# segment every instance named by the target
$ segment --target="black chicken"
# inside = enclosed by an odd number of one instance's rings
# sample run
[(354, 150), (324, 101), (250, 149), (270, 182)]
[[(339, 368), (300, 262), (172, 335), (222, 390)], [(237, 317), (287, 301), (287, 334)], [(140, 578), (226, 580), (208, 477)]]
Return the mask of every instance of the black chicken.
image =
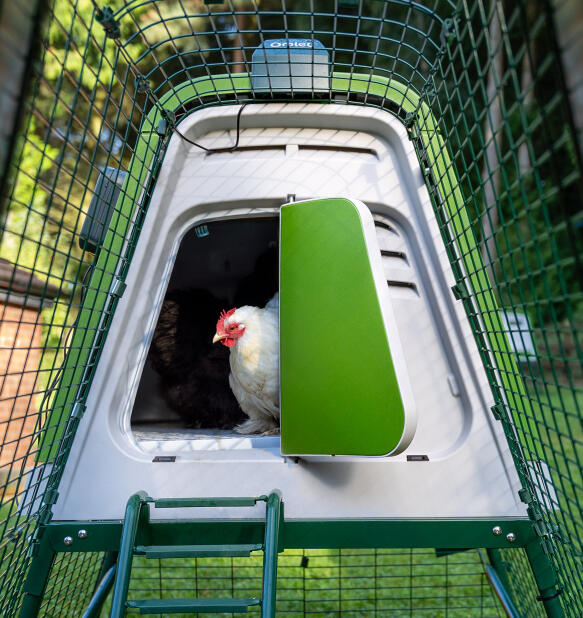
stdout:
[(169, 407), (178, 413), (188, 427), (229, 429), (246, 419), (229, 387), (229, 351), (222, 346), (213, 346), (212, 341), (217, 314), (227, 305), (204, 289), (186, 290), (177, 290), (167, 293), (150, 348), (149, 359), (160, 378), (160, 391)]

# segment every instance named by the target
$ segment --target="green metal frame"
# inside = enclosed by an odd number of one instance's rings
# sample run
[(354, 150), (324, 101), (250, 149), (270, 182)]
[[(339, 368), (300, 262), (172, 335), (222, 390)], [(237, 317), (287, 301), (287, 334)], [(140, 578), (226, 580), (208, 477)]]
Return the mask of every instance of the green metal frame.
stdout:
[[(557, 578), (530, 520), (521, 518), (475, 519), (359, 520), (320, 520), (298, 521), (283, 519), (276, 505), (267, 521), (255, 519), (235, 520), (150, 520), (145, 516), (138, 527), (140, 495), (136, 495), (128, 506), (128, 520), (135, 524), (125, 528), (122, 521), (99, 521), (55, 522), (44, 527), (38, 553), (34, 560), (25, 585), (25, 596), (19, 618), (33, 618), (37, 615), (55, 554), (100, 551), (111, 552), (120, 550), (121, 556), (132, 543), (158, 545), (203, 543), (208, 544), (237, 544), (244, 538), (247, 542), (260, 543), (267, 537), (273, 541), (264, 548), (269, 560), (276, 560), (277, 552), (287, 548), (408, 548), (447, 547), (452, 550), (462, 550), (480, 547), (491, 549), (525, 548), (548, 616), (555, 618), (564, 616), (558, 599)], [(276, 572), (273, 568), (271, 576), (263, 579), (263, 594), (269, 608), (274, 608)], [(129, 572), (131, 561), (119, 561), (118, 568), (120, 573)], [(121, 616), (123, 597), (114, 597), (113, 606)], [(279, 520), (279, 538), (272, 532)], [(84, 538), (79, 538), (79, 530), (85, 530)], [(498, 571), (504, 584), (504, 575)]]

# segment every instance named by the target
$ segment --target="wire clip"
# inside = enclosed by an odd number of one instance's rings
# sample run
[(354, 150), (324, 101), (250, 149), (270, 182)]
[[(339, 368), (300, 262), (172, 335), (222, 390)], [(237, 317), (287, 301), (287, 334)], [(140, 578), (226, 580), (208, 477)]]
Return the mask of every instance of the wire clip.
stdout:
[(448, 18), (443, 21), (441, 36), (441, 41), (442, 45), (449, 45), (456, 40), (456, 28), (455, 19)]
[(501, 404), (497, 404), (493, 406), (492, 405), (491, 410), (492, 414), (494, 418), (494, 419), (499, 421), (503, 419), (502, 418), (504, 413), (504, 406)]
[(118, 39), (121, 35), (119, 21), (115, 19), (113, 9), (106, 7), (102, 9), (98, 8), (97, 11), (97, 20), (103, 27), (107, 38)]
[(150, 85), (148, 81), (143, 75), (140, 74), (136, 76), (135, 81), (136, 89), (138, 93), (145, 93), (149, 91), (150, 89)]
[(459, 282), (451, 288), (454, 295), (457, 300), (464, 300), (469, 298), (470, 296), (468, 292), (467, 288), (464, 282)]
[(86, 409), (86, 405), (85, 405), (80, 402), (76, 402), (73, 406), (71, 414), (71, 418), (77, 419), (81, 419), (84, 414)]
[(120, 298), (126, 290), (127, 284), (118, 277), (116, 277), (113, 282), (110, 289), (109, 294), (114, 297)]

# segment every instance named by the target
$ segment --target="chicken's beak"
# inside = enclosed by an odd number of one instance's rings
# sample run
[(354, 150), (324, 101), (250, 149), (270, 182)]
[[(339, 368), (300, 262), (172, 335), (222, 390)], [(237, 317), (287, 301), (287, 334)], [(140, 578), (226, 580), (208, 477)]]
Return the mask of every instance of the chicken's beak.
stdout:
[(220, 341), (226, 337), (226, 335), (218, 335), (216, 332), (215, 334), (212, 341), (213, 344)]

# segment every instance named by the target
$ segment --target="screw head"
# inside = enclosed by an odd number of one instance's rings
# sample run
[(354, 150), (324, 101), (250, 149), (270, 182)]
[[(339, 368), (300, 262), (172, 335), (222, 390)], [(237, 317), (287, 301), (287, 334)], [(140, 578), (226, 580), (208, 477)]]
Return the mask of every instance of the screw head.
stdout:
[(77, 534), (78, 536), (78, 538), (83, 539), (87, 538), (88, 534), (86, 530), (84, 529), (80, 529)]
[(64, 544), (67, 546), (69, 546), (73, 544), (73, 538), (70, 536), (66, 536), (63, 540)]
[(516, 540), (516, 537), (515, 533), (511, 532), (506, 535), (506, 537), (507, 541), (512, 543), (513, 542)]
[(494, 526), (492, 530), (492, 533), (496, 536), (498, 536), (502, 534), (502, 528), (499, 526)]

